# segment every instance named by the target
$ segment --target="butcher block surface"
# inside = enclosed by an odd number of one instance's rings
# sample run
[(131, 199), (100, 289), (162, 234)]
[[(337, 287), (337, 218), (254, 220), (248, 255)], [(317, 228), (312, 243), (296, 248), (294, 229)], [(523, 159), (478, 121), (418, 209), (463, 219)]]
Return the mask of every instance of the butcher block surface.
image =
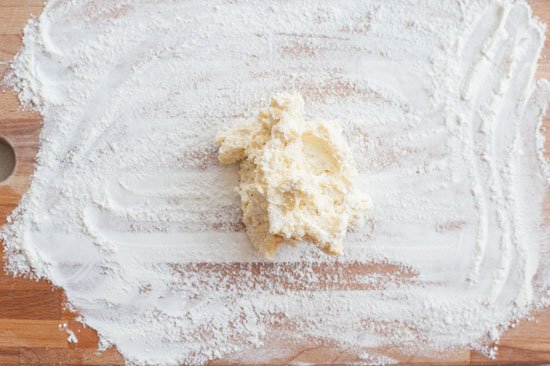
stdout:
[[(77, 315), (66, 309), (64, 292), (45, 281), (36, 282), (31, 280), (13, 277), (5, 273), (2, 267), (0, 274), (0, 365), (124, 365), (124, 359), (114, 348), (101, 353), (97, 352), (98, 338), (94, 330), (86, 327), (74, 320)], [(542, 312), (534, 314), (531, 320), (522, 322), (517, 326), (505, 333), (499, 345), (497, 360), (490, 360), (474, 351), (464, 350), (453, 351), (443, 357), (426, 358), (406, 355), (391, 349), (382, 350), (385, 354), (406, 364), (415, 365), (467, 365), (506, 364), (510, 365), (550, 363), (550, 308)], [(37, 113), (20, 110), (16, 94), (3, 91), (0, 95), (0, 133), (16, 150), (17, 163), (13, 175), (0, 185), (0, 225), (4, 224), (7, 217), (16, 206), (28, 186), (38, 148), (38, 138), (41, 126), (41, 117)], [(31, 15), (39, 15), (43, 6), (43, 0), (0, 0), (0, 79), (8, 67), (5, 62), (10, 60), (21, 47), (22, 29)], [(291, 355), (286, 351), (284, 357), (275, 356), (270, 364), (341, 364), (358, 361), (357, 356), (347, 351), (328, 348), (313, 348), (298, 346)], [(534, 14), (550, 25), (550, 0), (531, 0)], [(537, 76), (550, 79), (550, 47), (547, 41), (539, 67)], [(78, 343), (69, 343), (67, 331), (60, 329), (65, 323), (78, 337)], [(545, 118), (545, 126), (550, 127), (550, 116)], [(550, 218), (550, 203), (546, 208), (546, 215)], [(226, 365), (225, 361), (217, 361), (212, 364)]]

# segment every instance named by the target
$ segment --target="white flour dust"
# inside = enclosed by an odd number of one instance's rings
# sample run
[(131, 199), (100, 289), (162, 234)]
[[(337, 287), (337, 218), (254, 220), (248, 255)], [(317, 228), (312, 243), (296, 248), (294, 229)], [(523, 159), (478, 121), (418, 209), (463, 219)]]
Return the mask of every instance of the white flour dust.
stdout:
[[(293, 345), (340, 347), (357, 353), (358, 359), (391, 360), (378, 352), (380, 348), (427, 354), (467, 346), (494, 357), (500, 334), (517, 320), (550, 303), (550, 246), (541, 211), (548, 180), (540, 129), (549, 94), (548, 82), (533, 79), (545, 31), (522, 0), (422, 1), (373, 0), (369, 1), (218, 1), (204, 2), (76, 0), (48, 2), (43, 14), (26, 26), (23, 50), (15, 57), (8, 82), (18, 93), (23, 105), (35, 107), (45, 118), (32, 185), (3, 231), (8, 269), (15, 274), (46, 278), (65, 290), (71, 305), (80, 312), (82, 321), (99, 332), (102, 348), (114, 344), (130, 364), (195, 364), (222, 357), (238, 361), (262, 362)], [(213, 139), (219, 129), (252, 116), (275, 92), (300, 92), (306, 100), (306, 118), (317, 116), (341, 120), (358, 166), (360, 190), (369, 193), (375, 205), (365, 226), (346, 235), (344, 256), (335, 259), (305, 246), (282, 251), (274, 263), (261, 260), (249, 245), (240, 220), (239, 199), (232, 189), (238, 182), (237, 167), (218, 165)]]

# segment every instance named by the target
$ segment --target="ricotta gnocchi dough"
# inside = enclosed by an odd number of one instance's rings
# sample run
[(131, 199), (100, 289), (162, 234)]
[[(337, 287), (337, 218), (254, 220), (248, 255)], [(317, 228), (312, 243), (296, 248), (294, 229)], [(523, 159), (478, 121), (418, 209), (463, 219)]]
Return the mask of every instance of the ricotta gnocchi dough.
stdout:
[(259, 112), (257, 118), (236, 125), (218, 135), (219, 161), (224, 164), (240, 163), (240, 183), (238, 189), (241, 197), (243, 220), (251, 243), (263, 256), (271, 258), (281, 244), (307, 241), (330, 254), (341, 254), (343, 250), (342, 241), (348, 228), (357, 223), (362, 211), (367, 207), (368, 200), (358, 192), (354, 184), (357, 171), (351, 152), (342, 134), (342, 128), (339, 122), (322, 120), (306, 121), (304, 117), (304, 101), (300, 94), (281, 94), (272, 97), (269, 106)]

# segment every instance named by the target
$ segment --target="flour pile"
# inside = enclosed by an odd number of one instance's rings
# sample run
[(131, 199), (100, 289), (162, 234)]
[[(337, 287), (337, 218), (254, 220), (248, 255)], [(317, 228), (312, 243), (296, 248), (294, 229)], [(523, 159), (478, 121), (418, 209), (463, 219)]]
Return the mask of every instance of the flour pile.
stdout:
[[(247, 351), (263, 345), (276, 350), (299, 344), (339, 347), (390, 362), (377, 349), (430, 353), (467, 345), (494, 357), (499, 335), (514, 321), (550, 304), (550, 244), (542, 213), (549, 171), (544, 160), (540, 126), (549, 95), (548, 82), (533, 79), (545, 32), (523, 1), (486, 0), (458, 1), (288, 1), (275, 4), (261, 1), (170, 2), (77, 0), (48, 2), (43, 14), (26, 26), (23, 50), (15, 57), (8, 81), (17, 92), (23, 105), (35, 107), (45, 118), (32, 185), (3, 231), (8, 269), (15, 274), (46, 278), (65, 290), (71, 305), (80, 312), (82, 321), (98, 331), (104, 348), (114, 344), (131, 364), (201, 363), (221, 357), (259, 362), (278, 353)], [(280, 252), (274, 263), (261, 260), (247, 241), (240, 218), (237, 167), (219, 165), (213, 140), (218, 130), (254, 115), (274, 93), (299, 91), (306, 101), (306, 118), (340, 119), (359, 171), (358, 188), (370, 194), (374, 205), (365, 226), (346, 235), (344, 256), (335, 259), (306, 245)]]

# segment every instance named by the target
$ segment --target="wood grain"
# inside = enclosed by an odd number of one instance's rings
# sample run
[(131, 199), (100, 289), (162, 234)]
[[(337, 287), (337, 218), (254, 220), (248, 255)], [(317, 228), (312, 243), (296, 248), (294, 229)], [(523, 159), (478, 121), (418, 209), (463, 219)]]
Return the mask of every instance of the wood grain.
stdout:
[[(30, 320), (22, 319), (0, 319), (0, 347), (40, 347), (67, 348), (68, 346), (66, 333), (59, 331), (60, 322), (56, 320), (34, 319)], [(51, 306), (54, 312), (53, 306)]]
[[(0, 273), (0, 365), (124, 365), (124, 359), (113, 348), (102, 353), (97, 352), (98, 337), (95, 331), (75, 321), (76, 315), (64, 307), (64, 293), (47, 282), (16, 278), (6, 275), (2, 269)], [(550, 308), (534, 315), (533, 320), (521, 322), (502, 337), (497, 360), (490, 360), (474, 351), (461, 350), (428, 358), (406, 355), (390, 348), (380, 349), (386, 354), (399, 360), (404, 364), (417, 365), (490, 365), (495, 364), (510, 365), (550, 363)], [(16, 150), (17, 164), (13, 175), (0, 185), (0, 224), (4, 223), (7, 215), (15, 208), (28, 184), (37, 150), (41, 121), (40, 116), (33, 112), (20, 110), (16, 96), (10, 92), (1, 92), (0, 97), (0, 135), (6, 138)], [(1, 62), (10, 60), (20, 47), (22, 30), (30, 16), (39, 14), (44, 0), (0, 0), (0, 77), (5, 73), (7, 66)], [(270, 364), (306, 363), (315, 364), (339, 364), (358, 361), (357, 354), (329, 346), (310, 348), (304, 345), (274, 343), (256, 352), (270, 356)], [(550, 0), (532, 0), (531, 4), (535, 15), (550, 24)], [(543, 51), (538, 73), (538, 77), (550, 78), (550, 48), (548, 44)], [(78, 344), (67, 343), (67, 332), (58, 329), (65, 322), (77, 334)], [(212, 362), (217, 365), (226, 365), (232, 363), (228, 360)], [(545, 126), (550, 126), (550, 115), (545, 119)], [(550, 139), (550, 128), (546, 128), (546, 134)]]

